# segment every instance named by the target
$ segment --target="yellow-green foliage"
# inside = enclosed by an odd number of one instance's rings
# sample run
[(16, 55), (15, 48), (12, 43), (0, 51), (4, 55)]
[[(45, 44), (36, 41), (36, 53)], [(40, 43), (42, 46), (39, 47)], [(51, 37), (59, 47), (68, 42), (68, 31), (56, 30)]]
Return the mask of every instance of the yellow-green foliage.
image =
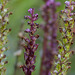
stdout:
[(7, 1), (1, 0), (0, 5), (0, 75), (5, 75), (5, 70), (6, 72), (5, 65), (7, 62), (5, 59), (6, 59), (6, 55), (3, 53), (9, 48), (5, 47), (5, 46), (7, 42), (7, 35), (10, 30), (11, 29), (7, 29), (6, 27), (8, 23), (9, 19), (8, 19), (10, 14), (12, 13), (8, 13), (8, 9), (6, 8), (5, 8)]
[(75, 14), (73, 13), (74, 7), (74, 5), (72, 3), (74, 2), (67, 1), (66, 0), (65, 5), (66, 3), (65, 10), (60, 11), (62, 12), (62, 16), (61, 17), (64, 23), (64, 26), (60, 28), (59, 27), (62, 36), (61, 40), (62, 38), (62, 41), (59, 41), (59, 43), (58, 50), (59, 48), (58, 55), (56, 57), (57, 60), (55, 62), (55, 66), (56, 64), (55, 69), (52, 73), (52, 75), (66, 75), (67, 74), (67, 70), (70, 68), (70, 64), (72, 63), (69, 62), (70, 56), (72, 52), (70, 50), (71, 44), (72, 46), (73, 38), (73, 31), (72, 33), (74, 24), (74, 19), (71, 17)]

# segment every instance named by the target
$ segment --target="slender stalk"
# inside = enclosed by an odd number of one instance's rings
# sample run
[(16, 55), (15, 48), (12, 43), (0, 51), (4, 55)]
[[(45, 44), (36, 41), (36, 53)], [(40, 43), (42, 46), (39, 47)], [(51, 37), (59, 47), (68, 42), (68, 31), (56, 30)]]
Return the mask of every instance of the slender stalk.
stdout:
[[(21, 61), (18, 61), (18, 60), (22, 54), (23, 50), (23, 46), (22, 45), (24, 41), (21, 39), (19, 39), (18, 46), (17, 45), (17, 50), (14, 54), (15, 57), (16, 55), (16, 60), (14, 72), (14, 75), (16, 75), (17, 69), (18, 69), (20, 65), (17, 64)], [(24, 35), (24, 31), (23, 33), (24, 27), (24, 22), (22, 20), (22, 24), (21, 24), (18, 36), (20, 37), (20, 36)]]

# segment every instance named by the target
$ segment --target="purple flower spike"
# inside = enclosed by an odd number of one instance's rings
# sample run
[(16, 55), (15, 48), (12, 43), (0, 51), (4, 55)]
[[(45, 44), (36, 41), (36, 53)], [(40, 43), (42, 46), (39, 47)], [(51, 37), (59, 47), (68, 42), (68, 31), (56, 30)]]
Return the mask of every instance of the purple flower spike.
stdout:
[(37, 56), (34, 55), (36, 50), (37, 50), (38, 46), (39, 45), (35, 43), (37, 39), (39, 36), (40, 35), (34, 35), (35, 31), (36, 32), (39, 25), (39, 24), (33, 22), (36, 21), (38, 18), (38, 14), (34, 14), (34, 8), (31, 8), (27, 11), (32, 15), (30, 16), (25, 16), (25, 19), (29, 19), (31, 21), (29, 22), (28, 20), (28, 25), (30, 25), (30, 29), (26, 29), (25, 32), (29, 34), (29, 38), (28, 38), (24, 36), (22, 37), (23, 41), (24, 39), (26, 43), (24, 44), (26, 45), (23, 45), (25, 49), (26, 52), (24, 54), (25, 65), (21, 66), (21, 67), (23, 70), (25, 74), (26, 75), (31, 75), (31, 74), (35, 69), (35, 64), (34, 66), (35, 62), (35, 57)]
[(60, 5), (60, 3), (59, 2), (55, 2), (55, 0), (43, 0), (45, 1), (45, 5), (43, 5), (42, 10), (42, 17), (45, 23), (45, 25), (43, 27), (44, 31), (44, 35), (43, 48), (43, 52), (41, 66), (40, 75), (51, 75), (50, 71), (52, 68), (54, 60), (54, 58), (58, 51), (57, 50), (57, 40), (56, 42), (57, 38), (56, 40), (57, 34), (57, 23), (56, 22), (57, 20), (56, 7)]

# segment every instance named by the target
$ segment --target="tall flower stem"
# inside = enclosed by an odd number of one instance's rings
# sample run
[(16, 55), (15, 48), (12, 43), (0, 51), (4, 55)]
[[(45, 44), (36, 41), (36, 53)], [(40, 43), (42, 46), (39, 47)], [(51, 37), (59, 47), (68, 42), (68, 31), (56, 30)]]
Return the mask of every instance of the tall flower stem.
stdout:
[(44, 31), (44, 36), (43, 49), (43, 53), (42, 57), (41, 66), (40, 75), (51, 75), (50, 71), (52, 68), (53, 63), (54, 61), (54, 57), (57, 53), (57, 44), (56, 40), (57, 34), (57, 23), (56, 22), (57, 20), (56, 7), (60, 5), (60, 3), (59, 2), (55, 2), (55, 0), (43, 0), (45, 1), (45, 5), (43, 5), (42, 10), (42, 16), (45, 22), (45, 26), (43, 27)]
[(61, 17), (64, 23), (64, 26), (59, 28), (60, 31), (62, 35), (62, 41), (59, 41), (59, 47), (58, 45), (59, 50), (58, 55), (56, 58), (57, 58), (57, 61), (54, 63), (56, 64), (55, 69), (52, 74), (53, 75), (66, 75), (69, 68), (72, 68), (70, 66), (71, 62), (69, 62), (70, 56), (73, 51), (70, 51), (70, 48), (73, 43), (73, 33), (74, 19), (72, 18), (75, 14), (74, 12), (73, 14), (73, 11), (75, 7), (75, 2), (70, 0), (71, 1), (65, 1), (66, 7), (65, 5), (65, 9), (61, 11), (63, 15), (61, 15)]
[(29, 19), (31, 21), (27, 23), (29, 24), (27, 25), (30, 25), (30, 29), (26, 29), (25, 32), (29, 34), (29, 38), (22, 36), (21, 37), (24, 41), (25, 39), (25, 44), (23, 45), (25, 49), (24, 57), (25, 61), (25, 65), (21, 66), (21, 67), (23, 70), (25, 74), (26, 75), (31, 75), (35, 68), (35, 64), (34, 66), (35, 62), (35, 60), (36, 56), (34, 55), (36, 50), (37, 50), (38, 46), (38, 44), (36, 44), (36, 39), (40, 36), (37, 34), (36, 36), (35, 33), (36, 32), (38, 27), (39, 27), (39, 24), (33, 22), (36, 21), (38, 18), (38, 14), (34, 14), (34, 8), (31, 8), (27, 11), (32, 15), (30, 16), (25, 16), (25, 19)]
[(6, 28), (9, 22), (9, 15), (13, 14), (11, 13), (7, 13), (8, 9), (6, 8), (5, 8), (7, 1), (5, 0), (1, 0), (0, 3), (0, 75), (5, 75), (6, 71), (5, 64), (9, 62), (5, 60), (6, 58), (6, 54), (5, 56), (4, 52), (9, 49), (5, 46), (8, 40), (7, 39), (8, 32), (12, 29), (8, 29)]

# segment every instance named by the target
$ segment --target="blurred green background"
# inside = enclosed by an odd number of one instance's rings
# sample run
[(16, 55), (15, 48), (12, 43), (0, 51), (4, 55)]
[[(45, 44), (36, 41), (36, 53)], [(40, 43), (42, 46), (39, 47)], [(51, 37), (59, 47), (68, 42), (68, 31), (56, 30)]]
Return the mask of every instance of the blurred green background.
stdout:
[[(39, 23), (42, 23), (42, 19), (40, 15), (41, 15), (40, 7), (42, 6), (43, 2), (43, 0), (10, 0), (8, 4), (7, 3), (7, 7), (10, 9), (8, 10), (13, 12), (13, 14), (14, 15), (10, 16), (10, 20), (9, 23), (8, 28), (10, 28), (13, 30), (9, 33), (8, 37), (9, 43), (8, 42), (9, 49), (6, 54), (7, 54), (7, 58), (8, 56), (7, 60), (10, 62), (6, 65), (7, 69), (6, 75), (24, 75), (23, 71), (21, 71), (23, 70), (19, 68), (19, 65), (24, 64), (24, 58), (23, 56), (24, 50), (23, 50), (21, 55), (17, 56), (17, 54), (15, 57), (14, 53), (19, 50), (19, 42), (20, 44), (19, 40), (20, 40), (18, 36), (19, 31), (20, 33), (22, 23), (24, 20), (24, 27), (23, 29), (25, 29), (29, 26), (27, 26), (27, 21), (25, 20), (24, 19), (24, 16), (30, 14), (26, 11), (30, 8), (35, 8), (35, 13), (39, 13), (39, 18), (37, 22), (37, 23), (41, 24)], [(39, 59), (41, 59), (42, 47), (42, 40), (43, 32), (40, 30), (39, 30), (36, 32), (40, 34), (40, 37), (37, 41), (38, 44), (39, 42), (39, 47), (37, 51), (36, 50), (36, 54), (37, 56), (35, 66), (36, 64), (36, 68), (33, 74), (34, 75), (39, 75), (40, 68), (40, 64), (41, 60)], [(71, 67), (72, 65), (72, 67), (69, 71), (67, 75), (75, 75), (75, 55), (73, 56), (72, 57), (70, 61), (72, 61)], [(59, 11), (64, 9), (65, 4), (64, 3), (65, 0), (56, 0), (59, 1), (62, 3), (60, 7), (57, 8), (57, 12), (59, 12)], [(72, 47), (73, 51), (75, 47), (74, 48), (75, 42)], [(58, 33), (58, 38), (60, 38), (59, 34)], [(61, 26), (61, 23), (60, 24)]]

